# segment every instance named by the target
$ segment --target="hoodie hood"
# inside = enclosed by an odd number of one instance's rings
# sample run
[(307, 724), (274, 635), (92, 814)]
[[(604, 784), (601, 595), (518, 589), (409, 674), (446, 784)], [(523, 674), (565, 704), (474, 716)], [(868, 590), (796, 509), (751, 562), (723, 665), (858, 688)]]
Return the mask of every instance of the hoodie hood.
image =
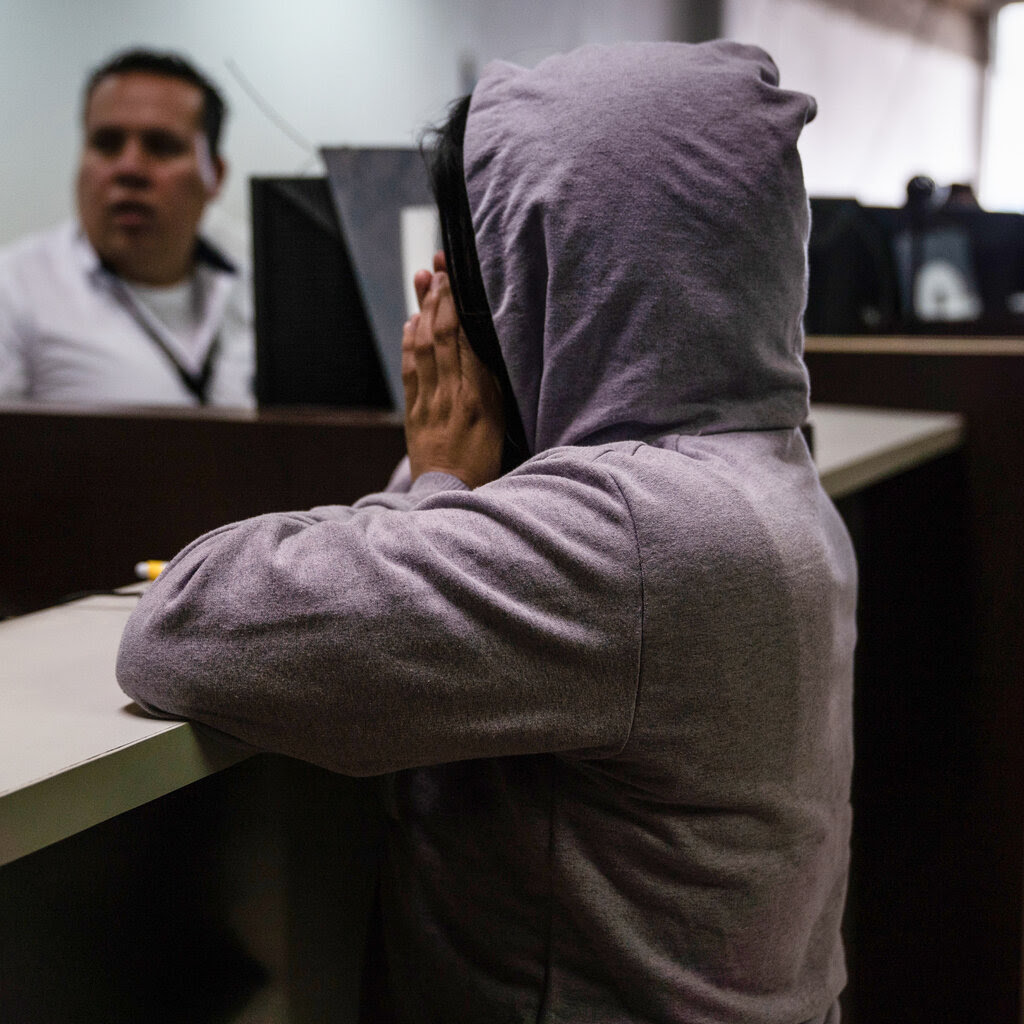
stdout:
[(803, 127), (816, 113), (812, 97), (778, 88), (779, 74), (769, 55), (754, 47), (721, 41), (703, 44), (659, 43), (588, 46), (527, 69), (503, 62), (489, 63), (473, 93), (463, 150), (466, 181), (485, 289), (531, 453), (557, 445), (647, 439), (669, 435), (798, 427), (807, 416), (808, 384), (802, 357), (802, 315), (806, 297), (808, 205), (796, 143)]

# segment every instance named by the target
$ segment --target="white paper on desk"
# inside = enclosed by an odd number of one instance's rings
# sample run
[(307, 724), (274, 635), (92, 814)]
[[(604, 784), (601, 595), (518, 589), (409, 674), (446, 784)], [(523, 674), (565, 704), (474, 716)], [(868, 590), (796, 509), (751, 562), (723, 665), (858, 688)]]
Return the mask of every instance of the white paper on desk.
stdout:
[(403, 280), (407, 315), (411, 316), (418, 308), (413, 281), (414, 273), (420, 269), (433, 269), (433, 256), (441, 247), (439, 218), (436, 207), (432, 205), (402, 207), (400, 214), (400, 224)]

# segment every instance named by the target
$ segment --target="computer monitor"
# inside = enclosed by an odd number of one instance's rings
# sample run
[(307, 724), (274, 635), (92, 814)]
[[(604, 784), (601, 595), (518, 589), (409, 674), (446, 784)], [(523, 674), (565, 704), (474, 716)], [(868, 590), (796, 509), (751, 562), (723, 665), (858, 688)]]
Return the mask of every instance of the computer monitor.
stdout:
[(922, 210), (863, 206), (853, 199), (811, 199), (812, 223), (809, 247), (809, 293), (804, 325), (809, 334), (877, 334), (1024, 335), (1024, 215), (953, 206)]
[(252, 178), (251, 185), (256, 362), (256, 398), (259, 406), (303, 405), (390, 408), (393, 403), (327, 183), (323, 178)]
[(322, 151), (328, 175), (304, 178), (259, 177), (251, 179), (257, 367), (256, 392), (260, 406), (309, 404), (346, 407), (402, 408), (401, 339), (403, 323), (416, 304), (411, 277), (418, 267), (428, 267), (439, 242), (437, 219), (422, 157), (417, 149), (385, 148), (329, 148)]

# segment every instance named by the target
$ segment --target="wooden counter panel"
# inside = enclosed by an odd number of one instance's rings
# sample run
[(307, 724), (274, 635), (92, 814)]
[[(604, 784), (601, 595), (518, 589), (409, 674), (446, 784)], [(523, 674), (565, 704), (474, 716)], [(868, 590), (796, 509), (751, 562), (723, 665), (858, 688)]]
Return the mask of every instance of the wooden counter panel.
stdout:
[(382, 487), (405, 450), (401, 419), (391, 414), (325, 412), (314, 410), (248, 412), (173, 410), (51, 411), (0, 406), (0, 477), (5, 483), (5, 519), (0, 547), (0, 616), (26, 612), (52, 604), (70, 593), (118, 586), (130, 582), (137, 560), (168, 558), (199, 534), (222, 524), (265, 512), (308, 508), (318, 504), (349, 503)]
[[(864, 533), (878, 537), (880, 524), (922, 520), (932, 535), (940, 574), (921, 579), (917, 587), (927, 607), (944, 590), (953, 591), (957, 616), (909, 621), (900, 603), (914, 593), (912, 586), (895, 592), (888, 583), (907, 561), (899, 548), (877, 551), (867, 577), (878, 579), (861, 654), (860, 694), (866, 708), (888, 687), (904, 697), (904, 723), (944, 723), (946, 742), (930, 745), (927, 762), (915, 765), (915, 796), (923, 814), (932, 808), (933, 835), (939, 836), (951, 786), (963, 794), (941, 846), (919, 847), (917, 860), (898, 861), (881, 844), (870, 854), (880, 873), (873, 878), (876, 918), (862, 932), (872, 960), (865, 960), (865, 979), (877, 1002), (863, 1001), (855, 1022), (891, 1016), (896, 998), (899, 1018), (905, 1022), (976, 1019), (1016, 1024), (1021, 1020), (1022, 876), (1024, 869), (1024, 415), (1024, 356), (1010, 352), (989, 354), (961, 339), (957, 350), (924, 352), (928, 339), (881, 339), (839, 339), (829, 347), (809, 338), (807, 357), (814, 401), (959, 412), (967, 423), (958, 501), (930, 503), (925, 493), (909, 504), (897, 491), (881, 490), (872, 497), (872, 523)], [(906, 831), (915, 827), (900, 793), (887, 803), (882, 789), (890, 763), (869, 763), (873, 748), (862, 743), (857, 759), (863, 770), (872, 772), (870, 810), (859, 819), (883, 845), (886, 828), (897, 847), (907, 848)], [(877, 629), (895, 613), (923, 658), (896, 666)], [(903, 772), (900, 739), (880, 745), (892, 758), (893, 787)], [(945, 660), (930, 655), (942, 648), (955, 655)], [(886, 715), (871, 719), (881, 729)]]

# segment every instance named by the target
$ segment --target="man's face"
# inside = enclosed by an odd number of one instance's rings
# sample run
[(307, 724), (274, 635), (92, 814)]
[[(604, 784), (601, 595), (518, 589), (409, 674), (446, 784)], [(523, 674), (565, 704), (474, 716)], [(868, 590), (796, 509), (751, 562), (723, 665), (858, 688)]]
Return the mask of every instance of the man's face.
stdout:
[(201, 126), (203, 96), (200, 88), (181, 80), (148, 73), (130, 72), (101, 78), (88, 100), (84, 120), (85, 137), (77, 181), (77, 201), (80, 220), (89, 240), (104, 262), (126, 279), (146, 284), (172, 284), (184, 278), (191, 270), (197, 228), (207, 202), (217, 193), (224, 174), (223, 162), (211, 160)]

